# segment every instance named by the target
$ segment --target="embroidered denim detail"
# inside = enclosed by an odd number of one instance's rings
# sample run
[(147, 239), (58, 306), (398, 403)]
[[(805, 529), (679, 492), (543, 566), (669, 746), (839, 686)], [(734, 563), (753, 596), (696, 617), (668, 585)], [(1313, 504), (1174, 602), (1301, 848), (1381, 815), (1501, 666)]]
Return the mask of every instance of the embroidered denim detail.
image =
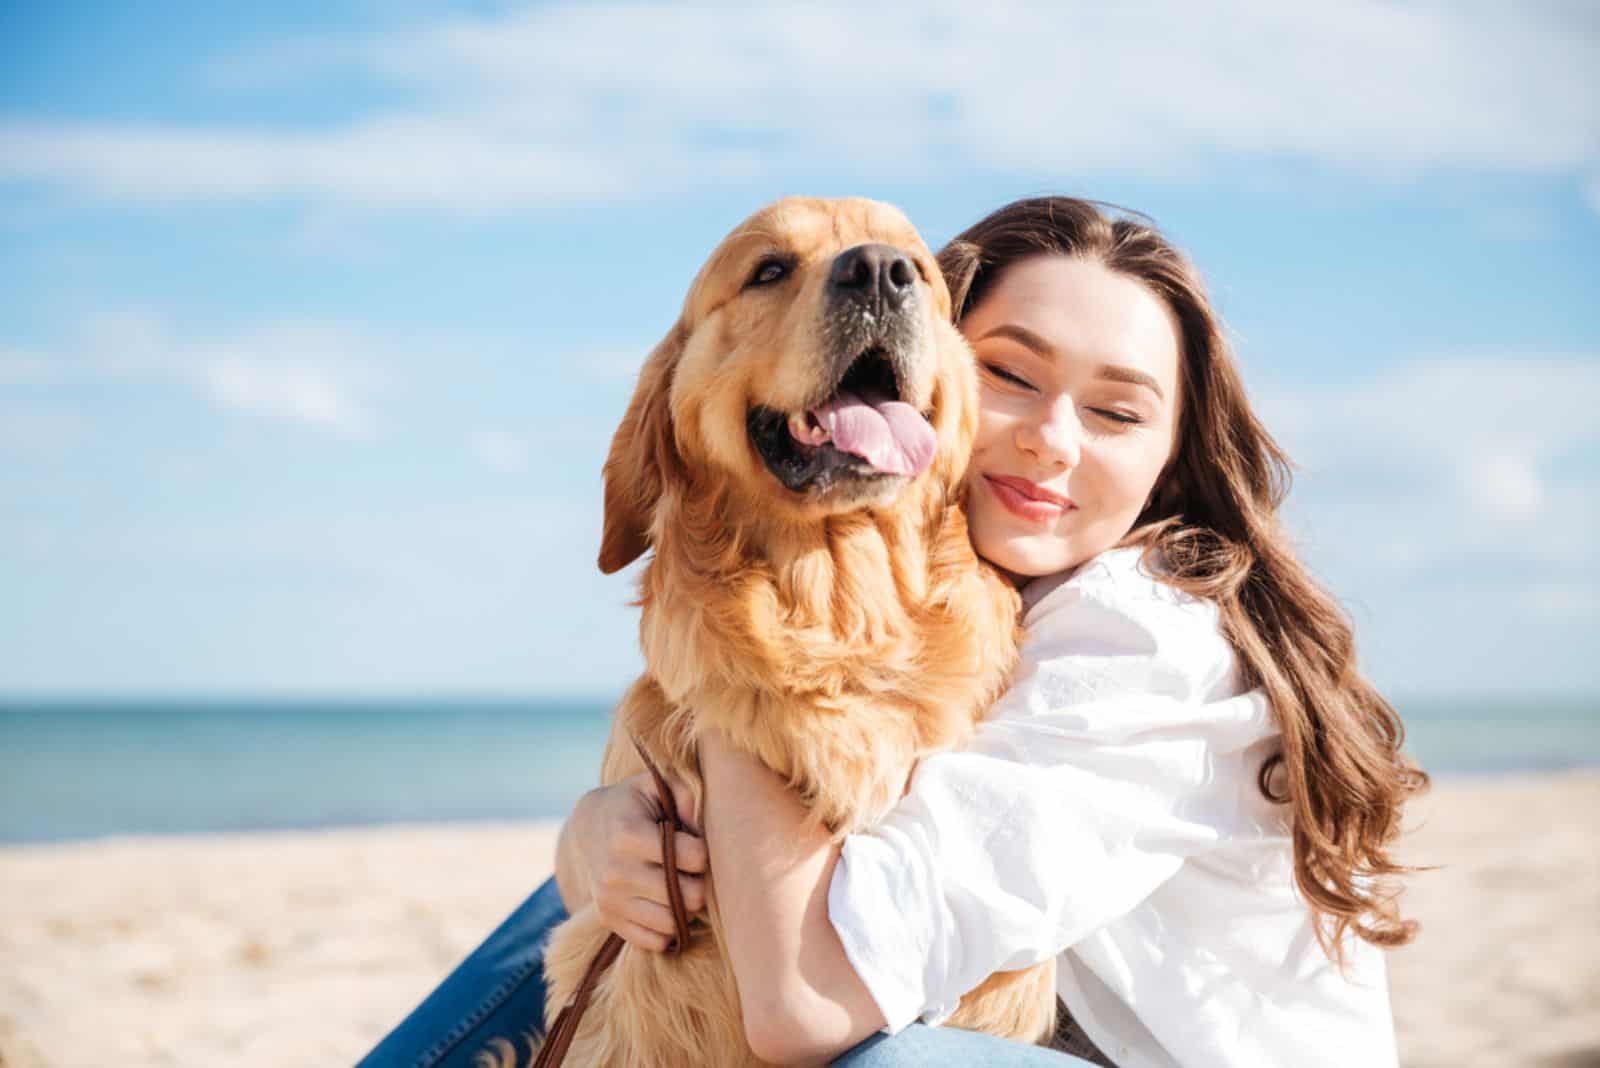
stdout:
[(414, 1064), (412, 1068), (433, 1068), (471, 1034), (476, 1027), (491, 1015), (542, 966), (542, 947), (538, 958), (522, 966), (519, 971), (491, 991), (486, 1000), (459, 1022), (435, 1045), (428, 1048)]
[(469, 1041), (477, 1034), (485, 1039), (505, 1037), (515, 1041), (524, 1031), (542, 1032), (544, 1004), (543, 958), (552, 930), (568, 918), (553, 878), (546, 881), (356, 1066), (360, 1068), (464, 1068), (473, 1051)]

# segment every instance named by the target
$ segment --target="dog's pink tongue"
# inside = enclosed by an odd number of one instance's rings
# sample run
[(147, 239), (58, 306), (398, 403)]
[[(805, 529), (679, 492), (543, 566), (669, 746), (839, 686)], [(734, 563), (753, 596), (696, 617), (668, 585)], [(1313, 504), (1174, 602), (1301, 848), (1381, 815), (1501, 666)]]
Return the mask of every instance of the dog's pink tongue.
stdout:
[(887, 473), (910, 475), (919, 474), (929, 466), (936, 450), (936, 433), (926, 419), (909, 404), (889, 399), (868, 398), (841, 391), (836, 397), (811, 413), (829, 433), (835, 448), (862, 458), (874, 468)]

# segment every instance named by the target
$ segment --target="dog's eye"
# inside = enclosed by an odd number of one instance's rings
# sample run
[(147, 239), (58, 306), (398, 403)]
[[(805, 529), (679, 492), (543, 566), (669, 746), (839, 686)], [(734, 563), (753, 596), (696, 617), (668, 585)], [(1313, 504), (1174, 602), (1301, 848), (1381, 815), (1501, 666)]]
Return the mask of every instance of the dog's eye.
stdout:
[(774, 257), (770, 257), (759, 262), (747, 283), (747, 287), (768, 285), (778, 281), (789, 273), (790, 266), (785, 260)]

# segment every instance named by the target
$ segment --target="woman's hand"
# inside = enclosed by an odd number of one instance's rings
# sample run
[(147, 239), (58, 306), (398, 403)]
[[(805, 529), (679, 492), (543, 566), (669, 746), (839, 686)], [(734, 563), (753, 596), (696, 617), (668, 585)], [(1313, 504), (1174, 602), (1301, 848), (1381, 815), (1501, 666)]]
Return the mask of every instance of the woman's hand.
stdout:
[[(646, 771), (612, 785), (591, 790), (579, 800), (562, 831), (557, 870), (558, 885), (570, 913), (592, 901), (603, 924), (631, 944), (657, 952), (666, 949), (675, 932), (666, 886), (660, 835), (656, 822), (660, 806), (654, 781)], [(680, 777), (664, 772), (680, 816), (690, 833), (676, 832), (675, 848), (683, 901), (690, 915), (705, 908), (709, 858), (688, 784)]]

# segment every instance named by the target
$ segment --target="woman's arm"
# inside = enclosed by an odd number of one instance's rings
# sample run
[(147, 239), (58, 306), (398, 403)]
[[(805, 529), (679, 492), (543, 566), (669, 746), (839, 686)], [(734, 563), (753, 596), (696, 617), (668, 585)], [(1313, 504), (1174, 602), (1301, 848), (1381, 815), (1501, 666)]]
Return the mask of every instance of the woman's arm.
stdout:
[[(701, 736), (699, 757), (706, 782), (706, 833), (714, 870), (711, 891), (718, 904), (739, 991), (747, 1040), (759, 1058), (778, 1064), (824, 1064), (884, 1027), (900, 1028), (925, 1014), (936, 1023), (954, 1011), (960, 998), (993, 972), (1015, 970), (1049, 959), (1094, 929), (1132, 908), (1175, 872), (1184, 858), (1213, 845), (1216, 831), (1182, 809), (1189, 800), (1206, 807), (1218, 800), (1186, 788), (1209, 774), (1207, 766), (1173, 767), (1170, 752), (1140, 753), (1140, 745), (1074, 753), (1086, 765), (1060, 759), (1068, 724), (1047, 716), (1040, 734), (1011, 724), (986, 724), (970, 751), (925, 757), (907, 795), (876, 830), (846, 840), (847, 862), (825, 833), (807, 826), (805, 807), (784, 781), (754, 758), (731, 748), (724, 737)], [(1105, 757), (1131, 784), (1089, 769)]]
[(1122, 582), (1060, 589), (1033, 612), (1017, 685), (1002, 698), (964, 751), (932, 754), (920, 762), (906, 795), (878, 826), (835, 849), (805, 825), (804, 809), (779, 778), (717, 737), (703, 739), (700, 759), (707, 782), (707, 836), (716, 861), (716, 886), (751, 1043), (767, 1060), (826, 1060), (883, 1027), (896, 1031), (919, 1017), (940, 1023), (986, 976), (1043, 962), (1143, 901), (1185, 862), (1229, 835), (1275, 834), (1246, 802), (1275, 727), (1260, 692), (1239, 693), (1230, 648), (1217, 629), (1214, 610), (1141, 587), (1125, 574)]
[(884, 1019), (867, 988), (857, 976), (828, 917), (828, 888), (839, 853), (823, 830), (807, 826), (805, 808), (783, 780), (755, 758), (732, 747), (723, 733), (712, 731), (699, 738), (700, 768), (706, 783), (705, 829), (715, 875), (712, 890), (720, 909), (739, 992), (747, 1040), (760, 1059), (779, 1064), (825, 1063), (883, 1027)]
[(962, 997), (994, 972), (1017, 970), (1049, 959), (1136, 908), (1192, 858), (1233, 839), (1281, 841), (1282, 813), (1260, 799), (1256, 773), (1276, 744), (1277, 728), (1261, 691), (1246, 690), (1213, 605), (1160, 586), (1137, 569), (1134, 550), (1105, 555), (1032, 605), (1014, 681), (963, 750), (930, 754), (919, 762), (907, 793), (876, 827), (846, 839), (829, 888), (830, 917), (851, 961), (895, 1032), (918, 1018), (937, 1024), (955, 1012)]

